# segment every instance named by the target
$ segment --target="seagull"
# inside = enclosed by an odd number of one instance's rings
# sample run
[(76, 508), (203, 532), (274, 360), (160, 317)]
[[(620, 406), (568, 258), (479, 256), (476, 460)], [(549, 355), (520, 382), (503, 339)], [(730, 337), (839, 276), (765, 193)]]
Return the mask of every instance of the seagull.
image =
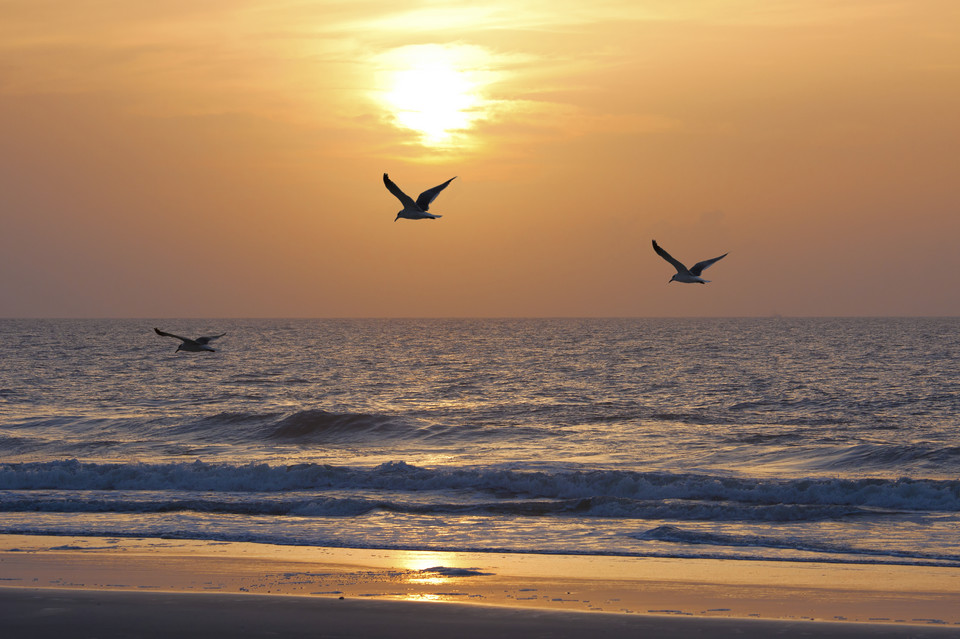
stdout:
[(707, 268), (727, 255), (727, 253), (718, 257), (702, 261), (695, 264), (692, 268), (688, 269), (685, 265), (674, 258), (653, 240), (652, 242), (653, 248), (657, 254), (676, 268), (677, 273), (672, 276), (668, 283), (675, 281), (685, 283), (699, 283), (704, 284), (710, 281), (705, 280), (700, 276), (703, 270)]
[(199, 337), (195, 339), (186, 338), (170, 333), (164, 332), (155, 327), (155, 331), (159, 336), (172, 337), (181, 340), (182, 343), (178, 346), (175, 352), (183, 351), (198, 352), (217, 352), (209, 346), (209, 342), (224, 336), (225, 333), (219, 335)]
[(389, 178), (388, 173), (383, 173), (383, 181), (387, 189), (400, 200), (404, 208), (397, 213), (396, 222), (400, 217), (413, 220), (422, 219), (435, 219), (443, 216), (435, 215), (427, 212), (430, 205), (443, 189), (447, 187), (456, 176), (439, 185), (422, 192), (415, 201), (407, 195)]

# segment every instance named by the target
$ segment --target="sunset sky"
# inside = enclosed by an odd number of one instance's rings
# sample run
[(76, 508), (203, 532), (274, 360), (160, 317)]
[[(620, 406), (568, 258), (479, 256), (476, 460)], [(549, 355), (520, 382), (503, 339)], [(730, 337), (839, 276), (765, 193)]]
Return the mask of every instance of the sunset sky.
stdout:
[[(358, 0), (0, 0), (0, 317), (202, 317), (960, 315), (960, 4), (952, 0), (745, 0), (389, 2)], [(382, 185), (384, 171), (411, 196), (458, 175), (430, 208), (441, 220), (393, 222), (400, 204)], [(652, 238), (687, 264), (730, 252), (704, 274), (710, 285), (667, 284), (674, 270), (651, 249)]]

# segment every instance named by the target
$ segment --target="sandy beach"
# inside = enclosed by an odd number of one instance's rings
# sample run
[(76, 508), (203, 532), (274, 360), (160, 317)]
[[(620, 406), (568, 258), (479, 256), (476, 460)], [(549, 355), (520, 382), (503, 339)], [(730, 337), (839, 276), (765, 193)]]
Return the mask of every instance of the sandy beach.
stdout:
[(837, 637), (870, 636), (915, 637), (960, 634), (960, 571), (950, 568), (778, 562), (363, 550), (161, 539), (85, 538), (0, 535), (0, 612), (14, 636), (51, 637), (82, 629), (80, 636), (257, 636), (277, 633), (287, 636), (430, 636), (453, 633), (457, 636), (591, 636), (804, 636)]

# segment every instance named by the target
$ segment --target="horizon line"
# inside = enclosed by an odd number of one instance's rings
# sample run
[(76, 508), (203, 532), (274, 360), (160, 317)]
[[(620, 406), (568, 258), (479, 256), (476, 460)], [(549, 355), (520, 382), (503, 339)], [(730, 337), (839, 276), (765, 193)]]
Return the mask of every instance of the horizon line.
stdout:
[(797, 315), (775, 313), (760, 315), (602, 315), (532, 315), (472, 316), (468, 315), (430, 316), (403, 315), (391, 316), (223, 316), (216, 315), (206, 316), (1, 316), (0, 321), (18, 321), (31, 320), (38, 321), (61, 320), (156, 320), (161, 321), (178, 320), (374, 320), (579, 320), (608, 320), (619, 319), (624, 320), (635, 319), (639, 320), (658, 319), (960, 319), (960, 315)]

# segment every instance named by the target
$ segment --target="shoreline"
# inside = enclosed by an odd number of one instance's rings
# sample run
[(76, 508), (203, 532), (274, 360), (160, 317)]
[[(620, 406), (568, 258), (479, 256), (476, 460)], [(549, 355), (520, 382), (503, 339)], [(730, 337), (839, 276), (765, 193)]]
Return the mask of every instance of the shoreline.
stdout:
[[(338, 604), (348, 616), (372, 614), (369, 605), (389, 616), (416, 604), (417, 615), (447, 615), (451, 606), (475, 611), (457, 613), (465, 619), (490, 615), (479, 611), (493, 608), (523, 617), (585, 616), (584, 624), (626, 624), (635, 630), (649, 623), (719, 623), (718, 633), (734, 632), (732, 627), (762, 621), (807, 628), (816, 622), (818, 631), (859, 632), (863, 624), (902, 636), (917, 636), (918, 629), (941, 636), (942, 631), (960, 633), (960, 570), (947, 567), (619, 557), (432, 552), (277, 546), (252, 543), (136, 538), (0, 535), (0, 602), (15, 602), (29, 610), (28, 601), (70, 600), (82, 611), (85, 601), (96, 600), (98, 607), (133, 605), (131, 597), (147, 606), (152, 599), (174, 597), (182, 605), (198, 594), (229, 598), (262, 596), (308, 602), (311, 609)], [(12, 608), (13, 614), (26, 623), (28, 614)], [(243, 605), (231, 598), (224, 609)]]

